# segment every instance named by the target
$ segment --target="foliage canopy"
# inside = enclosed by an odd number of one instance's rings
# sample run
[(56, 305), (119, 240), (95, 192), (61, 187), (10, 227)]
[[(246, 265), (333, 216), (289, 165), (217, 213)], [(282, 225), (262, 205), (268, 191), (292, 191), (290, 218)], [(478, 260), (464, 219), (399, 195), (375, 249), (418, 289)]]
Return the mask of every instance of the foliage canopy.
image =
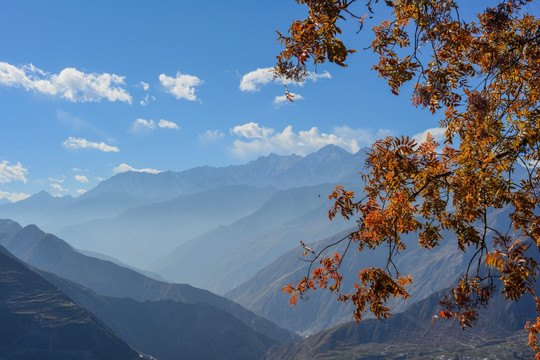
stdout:
[[(365, 18), (385, 5), (392, 15), (373, 28), (374, 38), (370, 48), (379, 56), (379, 62), (372, 67), (387, 81), (392, 93), (397, 95), (406, 82), (413, 82), (412, 105), (426, 108), (440, 119), (439, 124), (445, 133), (444, 144), (438, 144), (431, 135), (420, 145), (410, 138), (387, 137), (373, 144), (368, 155), (363, 198), (357, 200), (352, 192), (338, 186), (329, 197), (335, 203), (328, 213), (331, 219), (339, 215), (357, 219), (358, 228), (345, 239), (360, 249), (387, 246), (389, 250), (388, 263), (384, 269), (372, 267), (361, 270), (353, 294), (342, 293), (340, 287), (342, 276), (339, 271), (343, 253), (328, 257), (314, 252), (311, 264), (321, 264), (297, 283), (287, 285), (283, 290), (291, 295), (291, 304), (295, 303), (298, 296), (319, 286), (334, 291), (342, 302), (351, 301), (355, 306), (354, 318), (359, 321), (367, 309), (380, 319), (390, 315), (386, 302), (391, 297), (409, 298), (406, 287), (413, 279), (400, 273), (391, 259), (406, 248), (400, 237), (410, 232), (417, 233), (419, 244), (427, 250), (437, 246), (442, 239), (441, 231), (448, 230), (456, 234), (459, 249), (473, 253), (467, 272), (444, 301), (445, 309), (439, 315), (445, 318), (457, 318), (463, 327), (470, 326), (476, 318), (479, 305), (485, 305), (495, 291), (494, 279), (501, 279), (501, 291), (509, 300), (517, 300), (527, 293), (534, 295), (539, 266), (533, 254), (540, 250), (540, 217), (538, 213), (540, 186), (540, 19), (530, 13), (530, 0), (494, 1), (492, 6), (478, 10), (475, 21), (465, 21), (461, 16), (457, 0), (366, 0), (362, 2), (354, 0), (295, 0), (307, 6), (307, 19), (293, 21), (287, 34), (278, 33), (278, 39), (285, 47), (277, 57), (276, 75), (299, 81), (307, 75), (307, 65), (329, 62), (342, 66), (354, 51), (337, 38), (342, 32), (338, 25), (347, 18), (357, 21), (361, 29)], [(499, 228), (487, 222), (488, 214), (495, 209), (509, 209), (511, 227)], [(535, 322), (527, 323), (530, 343), (540, 357), (536, 336), (540, 331), (540, 316)], [(524, 169), (526, 176), (517, 179), (514, 171)], [(313, 251), (305, 246), (305, 255)]]

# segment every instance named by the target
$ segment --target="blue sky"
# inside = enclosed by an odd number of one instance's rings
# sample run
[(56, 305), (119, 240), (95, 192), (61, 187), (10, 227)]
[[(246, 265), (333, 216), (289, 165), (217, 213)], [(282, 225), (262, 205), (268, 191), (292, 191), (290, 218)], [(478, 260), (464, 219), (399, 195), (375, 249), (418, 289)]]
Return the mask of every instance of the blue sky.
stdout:
[(356, 34), (356, 23), (346, 22), (344, 42), (360, 51), (350, 58), (348, 69), (327, 65), (311, 69), (312, 75), (302, 86), (291, 84), (288, 89), (297, 95), (294, 105), (283, 99), (284, 87), (272, 80), (268, 71), (280, 49), (274, 30), (286, 31), (291, 20), (303, 16), (303, 9), (292, 0), (255, 0), (215, 1), (69, 0), (45, 1), (5, 0), (0, 18), (0, 197), (14, 201), (42, 190), (58, 195), (76, 196), (122, 170), (179, 171), (202, 165), (223, 166), (243, 163), (273, 152), (284, 155), (294, 153), (305, 155), (331, 142), (353, 152), (384, 135), (414, 135), (437, 126), (437, 119), (424, 110), (412, 108), (406, 88), (402, 96), (392, 96), (385, 82), (370, 68), (377, 60), (367, 47), (371, 40), (370, 24), (360, 34)]

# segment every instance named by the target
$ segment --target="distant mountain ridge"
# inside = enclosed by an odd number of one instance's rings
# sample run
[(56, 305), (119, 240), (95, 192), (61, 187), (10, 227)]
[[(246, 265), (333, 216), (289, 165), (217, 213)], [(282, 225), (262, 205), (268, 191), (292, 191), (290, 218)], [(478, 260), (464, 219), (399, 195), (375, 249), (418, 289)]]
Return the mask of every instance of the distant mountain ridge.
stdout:
[(364, 167), (365, 157), (365, 149), (353, 154), (334, 145), (327, 145), (319, 150), (304, 157), (293, 154), (288, 156), (281, 156), (274, 154), (259, 157), (258, 159), (243, 165), (219, 167), (202, 166), (180, 172), (173, 172), (169, 171), (156, 174), (151, 174), (139, 172), (129, 172), (118, 174), (109, 179), (102, 182), (93, 189), (82, 195), (81, 198), (93, 197), (102, 192), (124, 192), (144, 198), (161, 199), (179, 195), (213, 189), (229, 185), (248, 185), (258, 187), (273, 186), (280, 189), (291, 187), (314, 185), (327, 182), (340, 182), (349, 180), (360, 170)]
[(27, 198), (14, 203), (2, 204), (0, 206), (0, 218), (12, 218), (22, 223), (27, 223), (34, 222), (44, 215), (58, 210), (71, 204), (77, 200), (70, 196), (60, 197), (54, 197), (46, 191), (41, 191)]

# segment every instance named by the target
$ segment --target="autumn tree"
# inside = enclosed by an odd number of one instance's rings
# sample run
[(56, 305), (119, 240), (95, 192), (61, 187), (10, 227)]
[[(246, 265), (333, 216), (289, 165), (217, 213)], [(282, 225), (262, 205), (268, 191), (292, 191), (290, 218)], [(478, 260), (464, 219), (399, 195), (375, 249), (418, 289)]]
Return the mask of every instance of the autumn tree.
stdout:
[[(343, 21), (356, 21), (361, 31), (367, 17), (375, 17), (382, 8), (391, 15), (373, 28), (373, 39), (370, 49), (379, 56), (379, 62), (372, 67), (388, 84), (392, 93), (398, 95), (406, 82), (413, 85), (411, 96), (412, 105), (427, 108), (445, 132), (445, 143), (439, 144), (430, 136), (422, 144), (405, 137), (387, 137), (376, 142), (371, 146), (363, 179), (366, 184), (360, 198), (340, 186), (328, 197), (335, 202), (329, 213), (330, 219), (339, 216), (357, 220), (358, 228), (343, 240), (360, 251), (385, 246), (390, 250), (386, 268), (369, 267), (361, 270), (353, 293), (342, 293), (340, 268), (343, 254), (328, 256), (313, 252), (311, 260), (315, 267), (306, 277), (284, 288), (291, 296), (291, 304), (308, 291), (321, 287), (336, 293), (338, 300), (355, 304), (354, 318), (359, 321), (365, 311), (370, 311), (379, 319), (389, 316), (391, 311), (385, 302), (392, 297), (408, 298), (407, 286), (413, 279), (403, 274), (394, 266), (393, 257), (407, 250), (401, 235), (416, 232), (420, 246), (430, 249), (439, 245), (443, 229), (455, 233), (459, 250), (473, 252), (467, 272), (450, 292), (440, 316), (458, 319), (462, 326), (470, 326), (477, 317), (478, 306), (486, 304), (495, 291), (501, 291), (508, 300), (517, 300), (528, 293), (534, 296), (539, 265), (533, 256), (540, 250), (540, 218), (538, 210), (540, 189), (540, 19), (530, 13), (530, 0), (493, 1), (492, 6), (478, 10), (474, 21), (466, 21), (460, 14), (459, 2), (451, 0), (295, 0), (307, 8), (307, 19), (293, 21), (287, 33), (278, 33), (278, 41), (285, 47), (277, 57), (276, 76), (302, 81), (307, 74), (306, 66), (329, 62), (345, 67), (348, 57), (363, 55), (347, 47), (339, 38)], [(492, 210), (508, 208), (511, 226), (503, 229), (489, 224), (486, 217)], [(540, 359), (536, 336), (540, 331), (540, 316), (528, 325), (530, 343)], [(525, 169), (526, 177), (515, 178), (516, 168)], [(500, 279), (502, 285), (497, 290), (493, 279)], [(312, 250), (305, 246), (308, 256)]]

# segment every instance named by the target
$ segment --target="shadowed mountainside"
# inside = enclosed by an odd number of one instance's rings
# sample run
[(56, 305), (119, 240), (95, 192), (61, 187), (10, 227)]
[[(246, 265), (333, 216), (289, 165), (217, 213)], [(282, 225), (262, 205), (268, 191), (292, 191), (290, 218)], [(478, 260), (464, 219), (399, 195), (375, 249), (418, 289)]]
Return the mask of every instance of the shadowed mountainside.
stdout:
[(270, 346), (278, 344), (278, 342), (258, 333), (246, 324), (225, 311), (204, 303), (190, 304), (169, 300), (147, 301), (139, 302), (129, 298), (119, 298), (100, 296), (91, 290), (80, 285), (49, 272), (38, 270), (41, 275), (65, 293), (79, 305), (89, 310), (111, 328), (118, 336), (138, 349), (161, 360), (175, 360), (180, 358), (218, 360), (248, 360), (261, 358)]
[(1, 246), (0, 249), (0, 358), (11, 359), (50, 359), (60, 360), (77, 359), (126, 360), (139, 359), (139, 354), (126, 343), (120, 339), (104, 324), (88, 311), (78, 306), (67, 296), (12, 256)]

